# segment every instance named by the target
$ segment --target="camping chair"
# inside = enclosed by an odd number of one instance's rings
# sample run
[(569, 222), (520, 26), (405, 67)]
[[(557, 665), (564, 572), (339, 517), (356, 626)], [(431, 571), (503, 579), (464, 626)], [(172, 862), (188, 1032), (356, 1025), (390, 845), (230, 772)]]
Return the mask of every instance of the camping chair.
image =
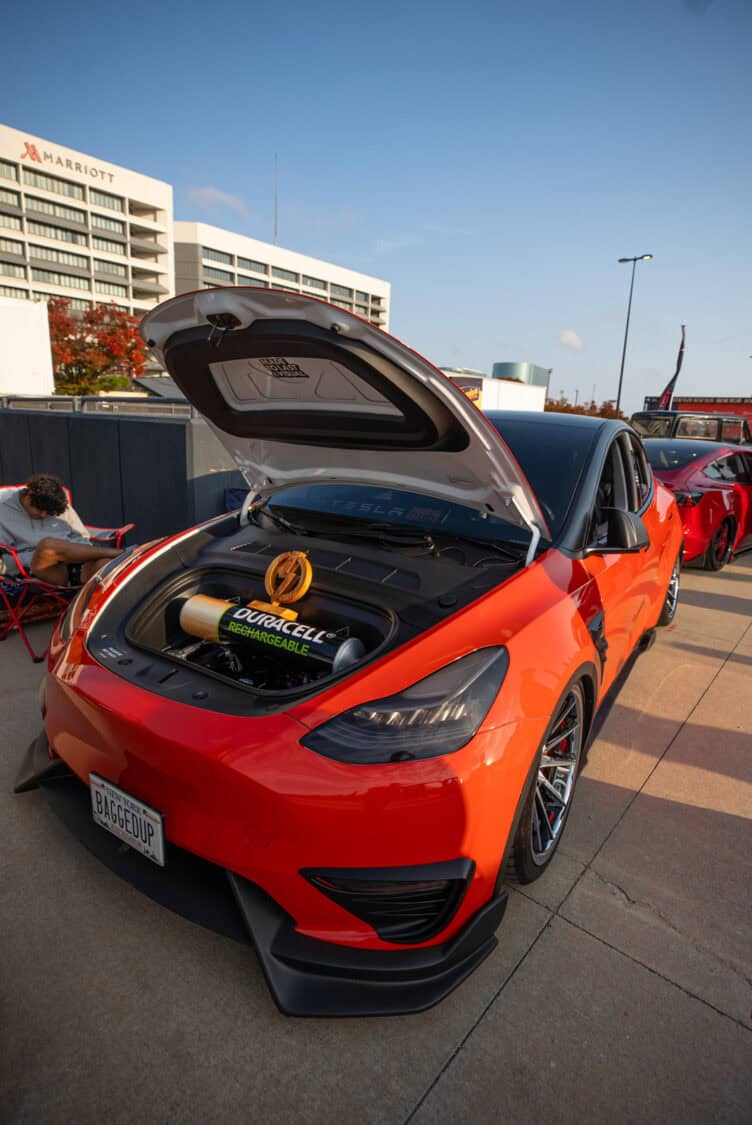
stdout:
[[(4, 641), (11, 632), (18, 632), (25, 647), (34, 662), (40, 663), (45, 659), (47, 648), (40, 654), (35, 653), (24, 627), (33, 621), (56, 619), (60, 617), (81, 587), (67, 587), (51, 584), (32, 575), (23, 565), (13, 547), (0, 541), (0, 552), (9, 555), (18, 571), (14, 575), (0, 575), (0, 641)], [(119, 528), (103, 528), (85, 525), (91, 540), (115, 547), (122, 546), (126, 533), (135, 526), (131, 523)], [(22, 488), (23, 484), (0, 488), (0, 496)], [(65, 488), (68, 504), (72, 507), (70, 491)]]

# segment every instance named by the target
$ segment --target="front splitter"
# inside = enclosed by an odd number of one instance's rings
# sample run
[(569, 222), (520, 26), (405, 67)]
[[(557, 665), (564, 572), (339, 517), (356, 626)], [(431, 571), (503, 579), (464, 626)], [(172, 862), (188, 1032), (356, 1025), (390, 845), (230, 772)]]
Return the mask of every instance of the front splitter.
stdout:
[(391, 950), (365, 950), (319, 941), (296, 932), (294, 920), (257, 885), (173, 845), (166, 844), (166, 867), (159, 867), (93, 822), (88, 789), (60, 759), (50, 759), (44, 732), (28, 747), (16, 785), (16, 793), (41, 788), (54, 812), (87, 849), (115, 873), (155, 901), (195, 923), (240, 942), (253, 944), (274, 1000), (284, 1014), (298, 1016), (336, 1017), (408, 1014), (431, 1008), (467, 978), (497, 945), (495, 933), (506, 908), (507, 894), (503, 891), (480, 910), (452, 940), (440, 946)]

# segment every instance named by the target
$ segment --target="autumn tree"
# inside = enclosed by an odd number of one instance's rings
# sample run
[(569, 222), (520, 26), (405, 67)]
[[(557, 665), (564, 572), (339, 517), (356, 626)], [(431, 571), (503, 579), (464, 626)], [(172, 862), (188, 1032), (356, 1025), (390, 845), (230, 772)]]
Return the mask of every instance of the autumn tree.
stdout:
[(97, 304), (79, 313), (71, 309), (71, 302), (63, 297), (48, 300), (48, 312), (56, 394), (87, 395), (129, 387), (133, 378), (144, 373), (145, 349), (137, 330), (138, 319), (114, 304)]
[(565, 395), (561, 394), (558, 399), (547, 399), (545, 405), (545, 411), (574, 414), (595, 417), (612, 418), (619, 418), (625, 421), (627, 416), (621, 411), (617, 412), (613, 400), (604, 401), (600, 405), (593, 399), (590, 403), (576, 404), (571, 403)]

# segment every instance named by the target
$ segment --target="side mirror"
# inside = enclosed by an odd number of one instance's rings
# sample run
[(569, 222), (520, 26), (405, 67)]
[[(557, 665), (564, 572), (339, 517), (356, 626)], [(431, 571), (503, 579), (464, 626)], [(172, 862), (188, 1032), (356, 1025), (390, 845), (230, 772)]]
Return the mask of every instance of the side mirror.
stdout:
[(648, 547), (650, 542), (647, 530), (643, 521), (636, 513), (629, 512), (614, 508), (600, 510), (607, 523), (606, 541), (588, 546), (587, 554), (616, 553), (636, 553)]

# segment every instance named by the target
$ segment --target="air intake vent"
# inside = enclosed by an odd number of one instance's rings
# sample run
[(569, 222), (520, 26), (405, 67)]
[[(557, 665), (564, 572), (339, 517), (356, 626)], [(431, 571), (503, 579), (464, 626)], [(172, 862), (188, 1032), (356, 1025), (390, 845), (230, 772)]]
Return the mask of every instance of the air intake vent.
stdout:
[(366, 869), (333, 869), (309, 870), (301, 872), (315, 887), (339, 905), (372, 926), (382, 940), (397, 943), (415, 943), (428, 940), (446, 927), (458, 908), (475, 868), (471, 860), (456, 860), (448, 862), (415, 867)]

